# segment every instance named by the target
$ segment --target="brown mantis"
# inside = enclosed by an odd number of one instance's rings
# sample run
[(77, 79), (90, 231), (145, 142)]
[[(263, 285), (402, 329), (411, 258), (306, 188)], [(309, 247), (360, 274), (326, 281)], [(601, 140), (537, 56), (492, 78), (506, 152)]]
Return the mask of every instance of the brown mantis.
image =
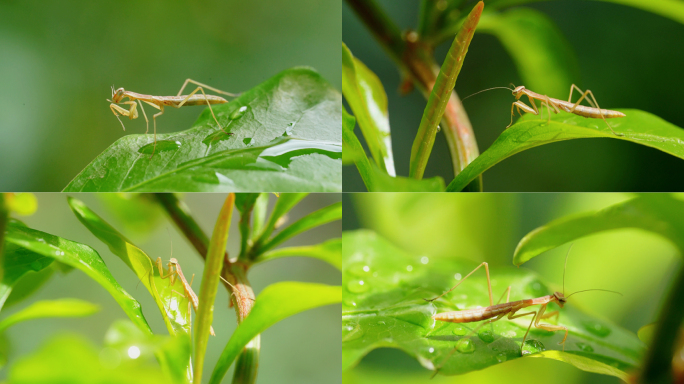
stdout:
[[(221, 104), (229, 102), (220, 96), (208, 95), (204, 92), (204, 88), (226, 95), (234, 97), (239, 95), (220, 90), (187, 78), (183, 85), (176, 96), (157, 96), (142, 94), (124, 90), (124, 88), (119, 88), (115, 90), (112, 85), (112, 99), (107, 101), (111, 103), (110, 108), (121, 124), (125, 132), (125, 127), (118, 115), (129, 117), (130, 120), (138, 118), (137, 105), (139, 104), (147, 124), (146, 135), (149, 130), (149, 122), (141, 102), (143, 102), (160, 111), (153, 116), (154, 134), (154, 147), (152, 157), (156, 148), (156, 118), (164, 113), (164, 107), (169, 106), (175, 108), (180, 108), (184, 106), (201, 105), (206, 104), (209, 108), (213, 117), (219, 128), (227, 134), (232, 136), (232, 133), (226, 132), (218, 121), (211, 106), (213, 104)], [(199, 86), (195, 90), (188, 95), (180, 95), (189, 82)], [(117, 104), (123, 104), (130, 105), (128, 109), (123, 108)], [(202, 95), (195, 95), (199, 91)], [(123, 101), (127, 97), (129, 101)]]
[[(536, 328), (552, 332), (559, 331), (565, 331), (565, 335), (559, 345), (563, 345), (563, 352), (569, 330), (566, 326), (540, 323), (540, 320), (555, 317), (558, 321), (559, 311), (555, 310), (546, 313), (547, 304), (556, 303), (562, 309), (568, 297), (580, 292), (585, 292), (590, 290), (577, 291), (566, 297), (563, 293), (559, 292), (536, 298), (520, 300), (509, 302), (511, 286), (506, 289), (506, 303), (499, 304), (504, 295), (503, 294), (495, 306), (493, 302), (490, 276), (487, 262), (483, 262), (468, 274), (449, 290), (432, 299), (424, 299), (428, 302), (432, 302), (451, 292), (484, 265), (486, 273), (490, 306), (436, 314), (431, 317), (439, 321), (458, 323), (478, 322), (488, 320), (474, 329), (470, 334), (477, 332), (481, 327), (506, 317), (510, 320), (532, 315), (532, 318), (521, 343), (521, 355), (523, 355), (523, 347), (533, 323)], [(521, 309), (540, 304), (539, 310), (517, 314)], [(566, 256), (565, 264), (567, 267), (567, 258), (572, 247), (571, 245)], [(443, 362), (448, 360), (456, 349), (454, 349)], [(563, 292), (564, 290), (565, 268), (564, 267), (563, 280)], [(618, 293), (617, 292), (600, 289), (590, 289)], [(436, 368), (435, 374), (440, 370)]]
[[(591, 118), (602, 118), (614, 135), (619, 136), (625, 136), (622, 134), (616, 133), (608, 123), (605, 118), (614, 118), (627, 116), (624, 113), (600, 108), (591, 90), (583, 91), (574, 84), (572, 84), (568, 101), (561, 100), (557, 99), (531, 91), (523, 86), (519, 86), (514, 88), (502, 87), (496, 87), (487, 89), (468, 96), (462, 100), (479, 93), (491, 89), (503, 88), (511, 90), (516, 101), (512, 103), (511, 110), (511, 122), (506, 128), (510, 127), (513, 123), (513, 119), (516, 107), (520, 115), (524, 112), (538, 115), (542, 118), (540, 112), (535, 103), (535, 100), (541, 101), (542, 109), (544, 105), (547, 107), (549, 123), (550, 121), (550, 114), (553, 107), (553, 112), (557, 114), (560, 110), (580, 116)], [(571, 101), (574, 90), (576, 90), (582, 95), (575, 104)], [(519, 100), (523, 95), (527, 96), (532, 107)], [(586, 98), (591, 107), (580, 105), (581, 101)]]

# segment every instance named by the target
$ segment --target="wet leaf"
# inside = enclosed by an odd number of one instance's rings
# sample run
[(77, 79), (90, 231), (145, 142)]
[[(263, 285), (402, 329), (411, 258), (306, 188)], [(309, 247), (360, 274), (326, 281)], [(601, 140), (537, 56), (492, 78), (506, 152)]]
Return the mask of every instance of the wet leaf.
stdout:
[[(283, 72), (241, 95), (229, 103), (212, 106), (220, 123), (232, 135), (228, 135), (218, 128), (208, 108), (204, 110), (193, 127), (185, 131), (159, 135), (155, 154), (151, 159), (153, 135), (135, 134), (122, 137), (92, 162), (64, 189), (68, 192), (143, 191), (163, 192), (292, 191), (341, 191), (341, 94), (317, 73), (307, 68), (295, 68)], [(172, 116), (161, 116), (159, 124)]]
[(620, 109), (627, 116), (607, 120), (615, 132), (625, 135), (621, 136), (614, 135), (602, 119), (590, 119), (563, 112), (552, 115), (550, 125), (546, 119), (546, 111), (542, 120), (536, 115), (526, 114), (513, 125), (504, 131), (490, 147), (464, 169), (447, 187), (447, 191), (460, 191), (479, 175), (499, 162), (515, 154), (534, 147), (566, 140), (586, 138), (608, 138), (624, 140), (651, 147), (680, 158), (684, 159), (684, 130), (659, 118), (647, 112), (631, 109)]
[[(482, 323), (453, 323), (439, 322), (432, 319), (433, 314), (490, 305), (485, 271), (478, 271), (454, 291), (429, 304), (424, 298), (434, 298), (454, 285), (478, 265), (471, 262), (455, 259), (429, 259), (425, 256), (411, 256), (371, 231), (362, 230), (343, 233), (343, 317), (342, 330), (343, 352), (343, 370), (352, 367), (371, 350), (383, 347), (398, 348), (413, 356), (426, 368), (447, 375), (462, 374), (521, 357), (521, 341), (530, 322), (530, 317), (512, 320), (504, 319), (482, 327), (473, 334), (469, 333)], [(635, 335), (613, 324), (581, 312), (569, 302), (560, 312), (558, 323), (569, 328), (569, 335), (565, 345), (565, 353), (583, 357), (581, 365), (569, 357), (562, 360), (587, 370), (586, 359), (613, 366), (616, 372), (636, 368), (645, 349)], [(494, 301), (511, 285), (510, 301), (547, 295), (554, 291), (539, 277), (530, 271), (514, 268), (497, 268), (490, 270)], [(532, 353), (563, 349), (557, 344), (563, 339), (563, 332), (549, 332), (532, 327), (523, 350)], [(559, 309), (553, 303), (547, 311)], [(556, 323), (552, 317), (548, 323)]]
[(49, 234), (19, 225), (11, 221), (8, 225), (5, 241), (25, 249), (33, 253), (52, 258), (82, 271), (108, 291), (134, 323), (144, 332), (153, 333), (146, 321), (141, 309), (140, 303), (131, 296), (118, 284), (97, 252), (86, 245), (74, 242)]

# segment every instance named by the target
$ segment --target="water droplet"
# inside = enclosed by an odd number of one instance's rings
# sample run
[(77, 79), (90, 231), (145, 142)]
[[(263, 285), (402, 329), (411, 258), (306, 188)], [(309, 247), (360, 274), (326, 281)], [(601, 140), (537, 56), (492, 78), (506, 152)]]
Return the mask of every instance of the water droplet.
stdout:
[(604, 337), (608, 336), (611, 332), (609, 328), (597, 322), (589, 320), (582, 321), (582, 323), (587, 331), (595, 335), (600, 337)]
[(589, 352), (593, 352), (594, 350), (590, 345), (580, 342), (576, 343), (576, 344), (582, 351)]
[(507, 359), (507, 358), (506, 354), (502, 353), (496, 355), (496, 358), (499, 363), (505, 362)]
[(454, 276), (455, 280), (461, 280), (462, 276), (460, 273), (456, 273)]
[(238, 119), (244, 115), (248, 109), (248, 107), (246, 106), (242, 106), (239, 108), (232, 112), (229, 118), (232, 120), (234, 120)]
[(420, 260), (421, 263), (424, 264), (428, 264), (429, 260), (430, 259), (426, 256), (422, 256)]
[(483, 341), (486, 343), (490, 343), (495, 340), (493, 332), (490, 330), (480, 330), (478, 333), (478, 337)]
[(461, 339), (457, 344), (457, 350), (461, 353), (470, 354), (468, 353), (473, 353), (475, 349), (475, 347), (473, 343), (470, 339)]
[(367, 291), (368, 289), (368, 285), (362, 280), (353, 279), (347, 283), (347, 290), (353, 293), (362, 293)]
[(409, 273), (410, 272), (413, 270), (413, 266), (409, 265), (406, 267), (406, 269)]
[(252, 146), (254, 142), (254, 139), (248, 137), (243, 139), (243, 143), (248, 146)]
[(35, 261), (30, 264), (30, 268), (34, 271), (40, 271), (42, 266), (40, 262), (36, 261)]
[(452, 331), (454, 335), (462, 336), (466, 334), (467, 334), (468, 330), (464, 327), (460, 325), (456, 325)]
[(283, 132), (283, 136), (288, 136), (292, 135), (294, 129), (295, 123), (290, 123), (286, 128), (284, 134)]
[(364, 262), (355, 262), (357, 263), (353, 263), (346, 268), (346, 272), (350, 274), (352, 274), (359, 277), (364, 277), (368, 275), (370, 271), (370, 267)]
[(354, 322), (344, 322), (342, 328), (342, 341), (344, 342), (353, 340), (357, 339), (363, 335), (363, 331), (359, 324)]
[(154, 142), (145, 145), (139, 148), (138, 151), (139, 153), (148, 154), (158, 153), (178, 150), (182, 145), (180, 141), (162, 140), (164, 141), (156, 141), (156, 150)]
[(439, 124), (437, 127), (437, 131), (435, 132), (440, 132), (441, 131), (441, 127)]
[(385, 325), (386, 324), (385, 321), (378, 321), (378, 323), (376, 324), (381, 325)]
[(540, 341), (536, 340), (526, 340), (523, 346), (522, 350), (522, 354), (525, 355), (536, 353), (546, 350), (544, 346)]
[(54, 252), (56, 256), (62, 256), (66, 253), (62, 252), (64, 251), (58, 250)]
[(534, 297), (539, 297), (547, 295), (549, 292), (547, 288), (538, 280), (534, 280), (529, 283), (527, 287), (527, 291)]
[(428, 350), (428, 353), (432, 354), (433, 352), (434, 354), (435, 349), (432, 347), (431, 346)]

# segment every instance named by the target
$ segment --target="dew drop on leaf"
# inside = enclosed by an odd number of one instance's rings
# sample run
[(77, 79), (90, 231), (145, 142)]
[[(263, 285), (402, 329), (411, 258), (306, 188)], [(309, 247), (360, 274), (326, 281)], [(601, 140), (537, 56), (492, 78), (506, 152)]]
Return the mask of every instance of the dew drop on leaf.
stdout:
[(582, 321), (582, 323), (587, 331), (595, 335), (600, 337), (604, 337), (608, 336), (611, 332), (609, 328), (598, 322), (589, 320)]
[(353, 293), (362, 293), (367, 291), (368, 289), (368, 285), (365, 281), (356, 279), (353, 279), (347, 283), (347, 290)]
[(248, 109), (248, 107), (246, 106), (242, 106), (238, 109), (237, 109), (231, 113), (230, 118), (231, 120), (235, 120), (241, 118), (239, 117), (243, 116)]
[(485, 329), (478, 331), (478, 336), (483, 342), (487, 343), (491, 343), (494, 339), (494, 335), (492, 331), (490, 330), (483, 330)]
[(537, 340), (526, 340), (524, 344), (522, 349), (522, 353), (523, 355), (527, 355), (544, 351), (545, 349), (544, 344)]
[(583, 351), (588, 352), (593, 352), (594, 350), (590, 345), (583, 343), (579, 342), (575, 344), (577, 345), (577, 347)]
[(460, 325), (456, 325), (453, 330), (452, 332), (456, 335), (461, 336), (465, 335), (468, 331), (466, 328)]
[(344, 322), (342, 328), (342, 341), (347, 342), (345, 341), (350, 341), (358, 338), (363, 335), (363, 331), (359, 324), (354, 322)]
[(505, 362), (507, 359), (507, 358), (506, 354), (502, 353), (496, 355), (496, 358), (499, 363)]
[(460, 339), (457, 345), (457, 350), (461, 353), (469, 354), (474, 352), (475, 348), (474, 344), (473, 343), (470, 339)]

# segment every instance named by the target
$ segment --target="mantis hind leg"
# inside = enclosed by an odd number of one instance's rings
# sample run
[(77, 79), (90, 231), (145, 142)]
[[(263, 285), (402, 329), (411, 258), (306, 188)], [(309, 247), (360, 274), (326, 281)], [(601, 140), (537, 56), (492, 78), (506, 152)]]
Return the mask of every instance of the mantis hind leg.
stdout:
[(209, 101), (202, 87), (201, 86), (197, 88), (193, 91), (193, 92), (186, 96), (184, 100), (178, 105), (178, 108), (182, 107), (189, 98), (199, 91), (203, 94), (211, 113), (214, 119), (218, 126), (222, 131), (228, 135), (232, 135), (232, 133), (230, 133), (226, 132), (218, 121)]
[(481, 267), (484, 265), (486, 273), (488, 285), (488, 289), (490, 305), (491, 306), (493, 305), (493, 301), (491, 285), (489, 272), (488, 267), (488, 263), (483, 262), (463, 278), (457, 284), (447, 291), (436, 297), (432, 299), (423, 299), (428, 302), (432, 302), (449, 293), (455, 289), (464, 281)]
[(164, 108), (161, 104), (159, 107), (160, 110), (161, 111), (154, 115), (153, 116), (154, 136), (154, 141), (153, 152), (149, 159), (151, 159), (155, 153), (156, 149), (156, 144), (157, 140), (156, 133), (156, 118), (164, 113)]
[(188, 83), (192, 83), (200, 87), (202, 87), (218, 93), (223, 94), (230, 96), (235, 97), (239, 96), (241, 94), (235, 94), (223, 91), (212, 87), (205, 84), (200, 83), (191, 79), (186, 79), (186, 80), (176, 96), (180, 96), (182, 92), (187, 85)]
[(596, 100), (592, 91), (588, 90), (584, 92), (580, 89), (574, 84), (572, 84), (569, 98), (568, 102), (570, 102), (572, 95), (574, 89), (575, 89), (582, 94), (578, 100), (567, 112), (573, 113), (582, 100), (586, 98), (590, 105), (598, 110), (601, 117), (606, 124), (614, 135), (619, 136), (624, 136), (624, 134), (620, 134), (615, 132), (605, 118)]
[[(534, 315), (531, 321), (523, 338), (523, 340), (521, 344), (521, 357), (523, 354), (523, 347), (527, 337), (529, 333), (529, 331), (537, 316), (538, 311), (533, 311), (525, 313), (517, 315), (516, 315), (512, 312), (508, 315), (508, 319), (510, 320), (530, 315)], [(542, 306), (542, 309), (538, 312), (543, 312), (543, 308), (546, 306)]]

